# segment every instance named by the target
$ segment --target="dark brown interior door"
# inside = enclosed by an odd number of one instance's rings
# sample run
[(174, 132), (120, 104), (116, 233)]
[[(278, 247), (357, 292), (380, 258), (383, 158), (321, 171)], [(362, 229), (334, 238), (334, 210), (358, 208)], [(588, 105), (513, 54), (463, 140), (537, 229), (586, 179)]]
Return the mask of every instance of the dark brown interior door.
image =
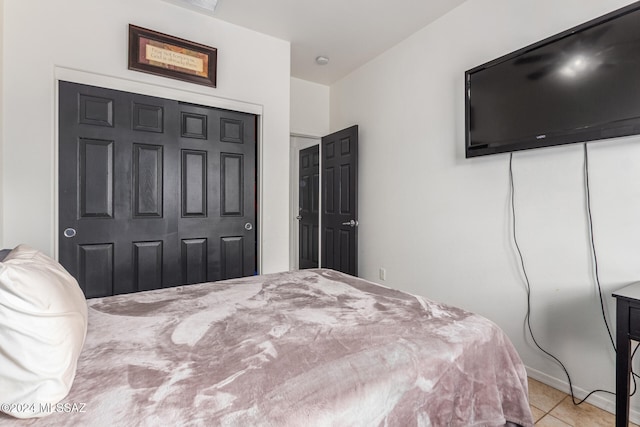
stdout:
[(319, 247), (319, 179), (319, 145), (316, 145), (300, 151), (299, 158), (299, 212), (297, 217), (299, 224), (299, 269), (318, 268), (319, 264), (318, 259)]
[(88, 298), (255, 274), (256, 265), (255, 188), (256, 118), (252, 115), (185, 104), (176, 101), (70, 83), (61, 81), (59, 95), (59, 256), (61, 264), (77, 279)]
[(357, 272), (358, 230), (357, 184), (358, 168), (358, 126), (353, 126), (322, 138), (322, 214), (321, 218), (322, 236), (321, 248), (322, 254), (321, 265), (326, 268), (330, 268), (356, 276)]

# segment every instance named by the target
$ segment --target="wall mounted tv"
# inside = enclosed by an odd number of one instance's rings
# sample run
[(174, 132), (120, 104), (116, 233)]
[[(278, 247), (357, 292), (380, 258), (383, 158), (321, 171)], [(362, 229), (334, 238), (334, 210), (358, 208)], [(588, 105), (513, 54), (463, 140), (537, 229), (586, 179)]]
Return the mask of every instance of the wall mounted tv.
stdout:
[(640, 134), (640, 0), (630, 5), (467, 71), (465, 75), (466, 87), (466, 158), (470, 157), (578, 142)]

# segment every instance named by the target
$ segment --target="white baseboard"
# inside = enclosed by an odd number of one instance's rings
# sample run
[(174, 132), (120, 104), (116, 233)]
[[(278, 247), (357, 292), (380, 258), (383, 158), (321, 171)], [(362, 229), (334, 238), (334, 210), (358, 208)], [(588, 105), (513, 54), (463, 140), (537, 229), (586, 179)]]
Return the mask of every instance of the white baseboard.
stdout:
[[(567, 382), (556, 378), (535, 369), (525, 366), (528, 376), (549, 386), (564, 392), (570, 394), (569, 386)], [(613, 414), (615, 414), (615, 397), (609, 394), (607, 398), (602, 394), (595, 393), (586, 401), (590, 404)], [(578, 399), (583, 399), (589, 392), (574, 385), (573, 388), (574, 396)], [(629, 417), (631, 422), (638, 424), (640, 424), (640, 411), (630, 409)]]

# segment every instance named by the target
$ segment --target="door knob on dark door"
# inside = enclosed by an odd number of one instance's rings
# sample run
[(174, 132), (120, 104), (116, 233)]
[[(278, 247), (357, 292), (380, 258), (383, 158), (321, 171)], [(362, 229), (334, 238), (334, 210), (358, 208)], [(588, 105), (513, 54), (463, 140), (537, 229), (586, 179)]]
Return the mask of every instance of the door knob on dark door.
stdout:
[(67, 238), (72, 238), (76, 236), (76, 230), (73, 228), (67, 228), (63, 231), (63, 235)]
[(296, 217), (297, 220), (301, 220), (304, 218), (300, 215), (299, 215), (297, 216)]
[(348, 222), (343, 222), (342, 225), (347, 226), (355, 227), (358, 226), (358, 221), (353, 219)]

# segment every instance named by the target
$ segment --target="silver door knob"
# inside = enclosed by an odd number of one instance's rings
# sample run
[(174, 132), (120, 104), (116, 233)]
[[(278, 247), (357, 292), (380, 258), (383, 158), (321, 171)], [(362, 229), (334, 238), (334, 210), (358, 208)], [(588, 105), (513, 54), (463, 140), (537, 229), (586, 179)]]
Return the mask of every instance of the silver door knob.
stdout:
[(343, 222), (342, 225), (347, 226), (354, 227), (358, 226), (358, 221), (353, 219), (348, 222)]
[(295, 219), (300, 220), (304, 218), (300, 215), (299, 215), (295, 217), (297, 218)]
[(250, 229), (251, 231), (253, 227), (251, 223), (246, 223), (244, 226), (245, 229), (249, 231)]
[(72, 238), (76, 236), (76, 230), (73, 228), (67, 228), (63, 231), (63, 235), (67, 238)]

